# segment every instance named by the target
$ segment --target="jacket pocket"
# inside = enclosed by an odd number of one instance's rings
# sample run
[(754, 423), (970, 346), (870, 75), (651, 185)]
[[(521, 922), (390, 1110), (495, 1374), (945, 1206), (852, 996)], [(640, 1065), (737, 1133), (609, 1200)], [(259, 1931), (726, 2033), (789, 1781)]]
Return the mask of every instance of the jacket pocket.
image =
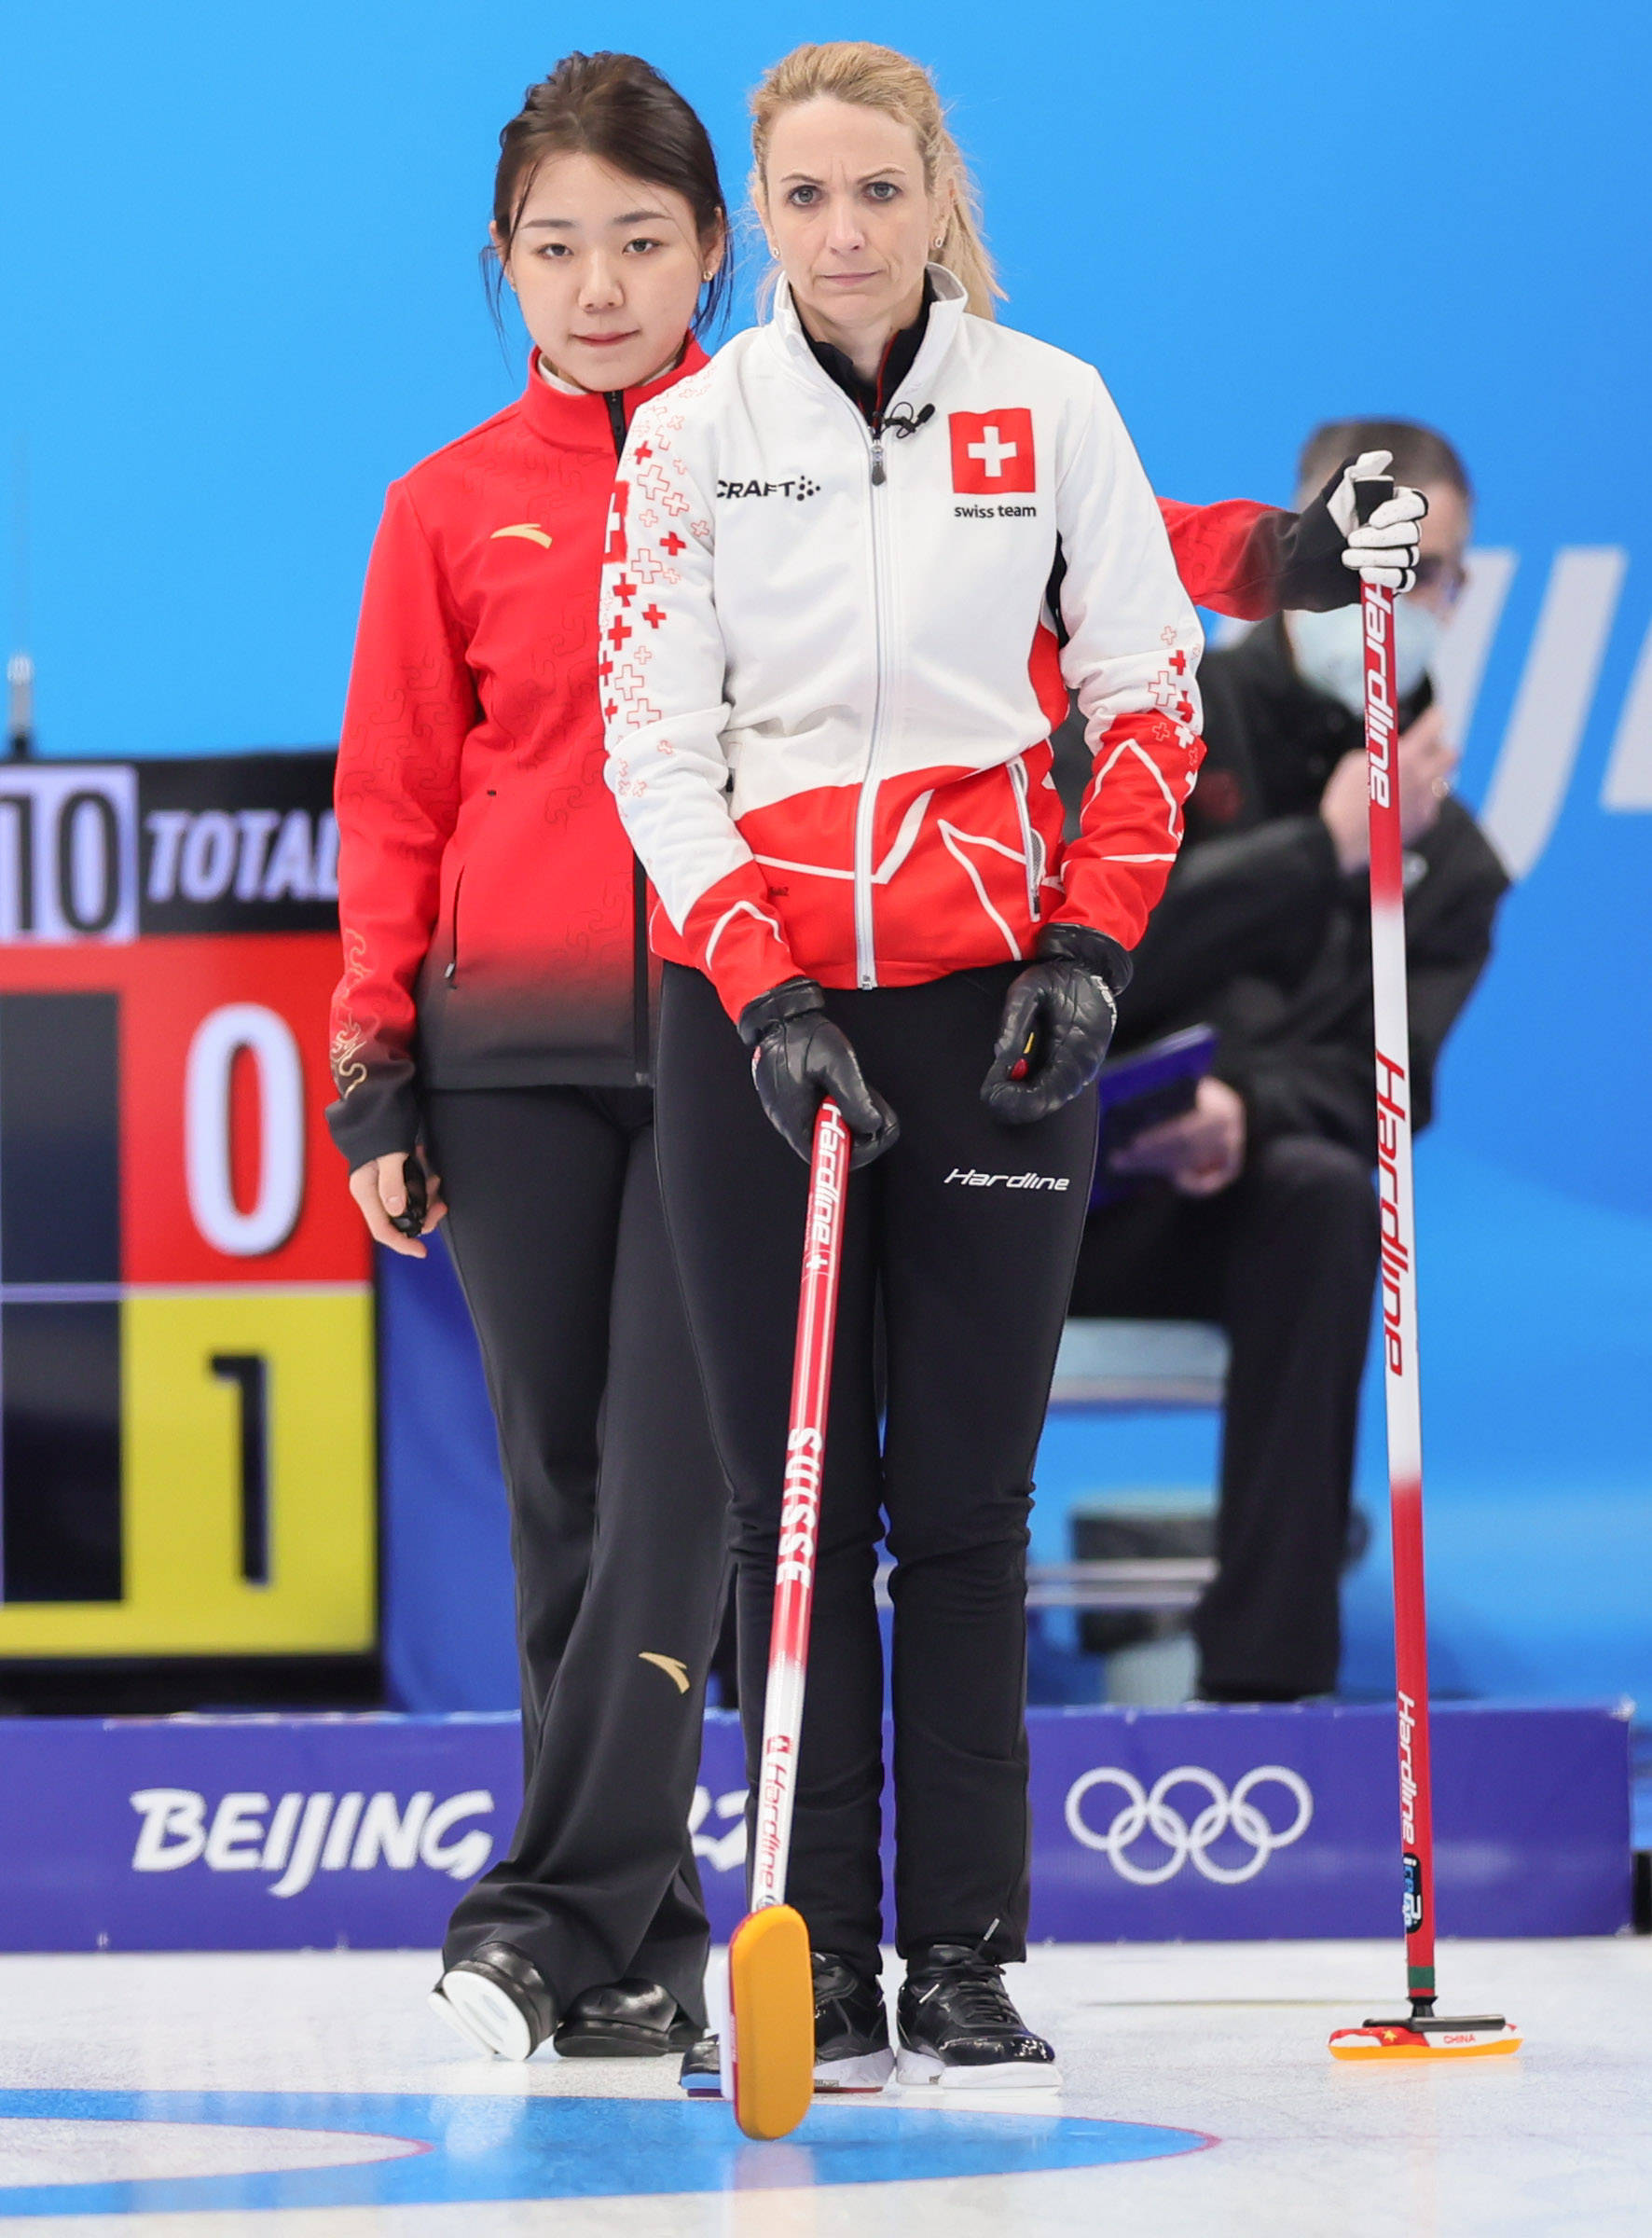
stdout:
[(1026, 886), (1029, 919), (1036, 925), (1040, 919), (1040, 891), (1045, 861), (1044, 842), (1033, 824), (1028, 803), (1029, 781), (1024, 756), (1017, 755), (1008, 766), (1020, 831)]
[(450, 958), (443, 973), (444, 982), (450, 987), (456, 985), (459, 961), (460, 899), (466, 871), (461, 867), (456, 877), (449, 913)]

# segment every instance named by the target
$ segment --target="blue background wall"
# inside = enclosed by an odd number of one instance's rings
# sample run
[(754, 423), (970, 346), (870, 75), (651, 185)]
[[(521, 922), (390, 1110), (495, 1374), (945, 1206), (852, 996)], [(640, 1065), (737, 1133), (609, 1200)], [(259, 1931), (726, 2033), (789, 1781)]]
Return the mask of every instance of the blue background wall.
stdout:
[[(1479, 542), (1518, 557), (1466, 739), (1465, 794), (1488, 797), (1525, 686), (1538, 791), (1548, 776), (1557, 814), (1527, 814), (1529, 871), (1507, 905), (1498, 957), (1444, 1064), (1439, 1124), (1421, 1158), (1426, 1399), (1441, 1677), (1473, 1690), (1652, 1692), (1652, 1178), (1646, 1130), (1652, 909), (1652, 667), (1631, 686), (1652, 613), (1652, 471), (1644, 408), (1652, 318), (1644, 141), (1652, 28), (1631, 0), (1575, 10), (1404, 0), (1372, 11), (1302, 4), (1121, 6), (1058, 0), (1020, 15), (971, 5), (657, 10), (645, 45), (712, 123), (731, 186), (743, 177), (742, 89), (800, 37), (876, 35), (931, 62), (980, 175), (1013, 321), (1094, 359), (1115, 390), (1160, 489), (1184, 497), (1287, 496), (1293, 448), (1316, 418), (1363, 409), (1428, 418), (1459, 440), (1481, 490)], [(318, 741), (336, 736), (360, 575), (386, 480), (512, 394), (521, 357), (494, 340), (476, 278), (497, 128), (558, 51), (643, 37), (634, 12), (601, 7), (289, 4), (280, 10), (77, 6), (14, 14), (4, 72), (0, 468), (27, 458), (28, 586), (8, 536), (0, 617), (35, 653), (44, 752), (124, 754)], [(1620, 549), (1628, 570), (1561, 629), (1556, 669), (1528, 668), (1557, 552)], [(1351, 1596), (1350, 1677), (1379, 1673), (1382, 1579), (1371, 1565)], [(1120, 1431), (1096, 1474), (1203, 1467), (1203, 1451)], [(1051, 1452), (1045, 1484), (1074, 1488), (1094, 1463)], [(1604, 633), (1598, 676), (1578, 649), (1591, 622)], [(1522, 818), (1512, 763), (1504, 767), (1503, 813)], [(485, 1540), (492, 1607), (500, 1609), (497, 1535)]]

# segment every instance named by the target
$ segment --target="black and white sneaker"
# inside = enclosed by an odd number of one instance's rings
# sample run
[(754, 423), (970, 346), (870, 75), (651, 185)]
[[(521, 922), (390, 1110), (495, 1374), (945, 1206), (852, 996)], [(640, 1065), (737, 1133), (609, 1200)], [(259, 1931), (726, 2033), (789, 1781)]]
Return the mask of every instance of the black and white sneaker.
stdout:
[(816, 2093), (880, 2093), (895, 2069), (895, 2057), (890, 2046), (886, 2005), (879, 1981), (860, 1977), (845, 1960), (830, 1954), (811, 1952), (815, 1998), (816, 2060), (814, 2081)]
[[(816, 2063), (813, 2083), (818, 2093), (880, 2093), (894, 2070), (895, 2059), (889, 2043), (887, 2010), (879, 1982), (860, 1978), (847, 1962), (830, 1954), (811, 1953), (816, 2005)], [(726, 2094), (720, 2037), (709, 2033), (684, 2053), (680, 2068), (679, 2084), (691, 2097)]]
[(1005, 1990), (1001, 1971), (978, 1945), (937, 1943), (912, 1952), (898, 2002), (898, 2080), (904, 2085), (937, 2085), (946, 2088), (1060, 2088), (1061, 2079), (1052, 2045), (1027, 2029)]
[(488, 1941), (444, 1972), (429, 1997), (430, 2007), (471, 2046), (488, 2055), (525, 2062), (553, 2033), (558, 2021), (552, 1994), (532, 1962), (512, 1945), (502, 1941)]

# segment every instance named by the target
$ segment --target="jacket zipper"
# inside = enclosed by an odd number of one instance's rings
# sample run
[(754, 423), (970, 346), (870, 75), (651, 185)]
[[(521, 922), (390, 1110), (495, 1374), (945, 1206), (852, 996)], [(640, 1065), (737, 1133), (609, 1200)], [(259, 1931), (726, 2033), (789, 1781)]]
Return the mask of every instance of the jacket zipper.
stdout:
[(854, 837), (853, 886), (858, 988), (870, 990), (877, 987), (873, 902), (873, 855), (879, 763), (888, 685), (887, 668), (888, 631), (885, 611), (885, 584), (888, 570), (884, 549), (886, 509), (878, 495), (887, 480), (881, 426), (869, 430), (859, 410), (847, 396), (842, 399), (869, 442), (872, 519), (872, 557), (874, 657), (874, 695), (867, 759), (857, 806)]
[(1019, 754), (1008, 766), (1020, 824), (1029, 913), (1032, 923), (1037, 924), (1040, 918), (1040, 890), (1042, 867), (1042, 843), (1034, 831), (1029, 810), (1028, 791), (1029, 782), (1024, 756)]
[(877, 494), (888, 484), (883, 435), (885, 421), (883, 376), (888, 358), (888, 345), (877, 380), (874, 416), (870, 427), (861, 410), (835, 383), (829, 383), (869, 447), (872, 518), (872, 554), (874, 655), (874, 694), (867, 757), (856, 809), (852, 880), (858, 989), (868, 990), (877, 987), (873, 902), (873, 856), (879, 764), (888, 682), (885, 583), (889, 570), (884, 548), (886, 510)]
[(459, 956), (459, 910), (460, 895), (465, 873), (461, 866), (456, 877), (450, 910), (451, 958), (444, 972), (444, 981), (450, 986), (456, 985)]
[[(633, 853), (632, 875), (632, 1002), (633, 1072), (639, 1086), (649, 1083), (649, 976), (646, 877), (640, 859)], [(622, 456), (627, 437), (624, 392), (606, 392), (603, 395), (617, 463)]]

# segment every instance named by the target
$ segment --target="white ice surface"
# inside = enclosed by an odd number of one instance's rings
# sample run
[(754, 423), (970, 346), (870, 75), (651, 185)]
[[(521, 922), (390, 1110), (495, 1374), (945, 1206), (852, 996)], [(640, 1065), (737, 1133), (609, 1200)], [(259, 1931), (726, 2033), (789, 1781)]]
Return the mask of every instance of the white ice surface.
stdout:
[[(1647, 2238), (1652, 2231), (1652, 1941), (1448, 1944), (1440, 1966), (1452, 2009), (1507, 2010), (1526, 2032), (1515, 2058), (1359, 2068), (1329, 2060), (1328, 2030), (1393, 2008), (1400, 1958), (1395, 1946), (1353, 1943), (1042, 1949), (1011, 1980), (1028, 2018), (1054, 2038), (1067, 2081), (1062, 2111), (1204, 2130), (1219, 2143), (1185, 2158), (1056, 2173), (865, 2186), (491, 2204), (0, 2219), (0, 2228), (99, 2238)], [(424, 1955), (0, 1958), (0, 2087), (675, 2095), (674, 2062), (561, 2064), (544, 2052), (525, 2067), (466, 2058), (423, 2006), (435, 1965)], [(249, 2134), (170, 2128), (144, 2149), (145, 2173), (228, 2167)], [(48, 2124), (28, 2123), (29, 2175), (0, 2165), (0, 2180), (50, 2180)], [(284, 2165), (316, 2165), (321, 2138), (283, 2132)], [(64, 2176), (98, 2175), (77, 2156)], [(255, 2151), (233, 2165), (278, 2164)]]
[(220, 2176), (349, 2165), (404, 2157), (423, 2149), (418, 2141), (328, 2131), (232, 2125), (202, 2125), (165, 2121), (90, 2121), (48, 2118), (0, 2117), (0, 2185), (19, 2186), (140, 2180), (178, 2175)]

